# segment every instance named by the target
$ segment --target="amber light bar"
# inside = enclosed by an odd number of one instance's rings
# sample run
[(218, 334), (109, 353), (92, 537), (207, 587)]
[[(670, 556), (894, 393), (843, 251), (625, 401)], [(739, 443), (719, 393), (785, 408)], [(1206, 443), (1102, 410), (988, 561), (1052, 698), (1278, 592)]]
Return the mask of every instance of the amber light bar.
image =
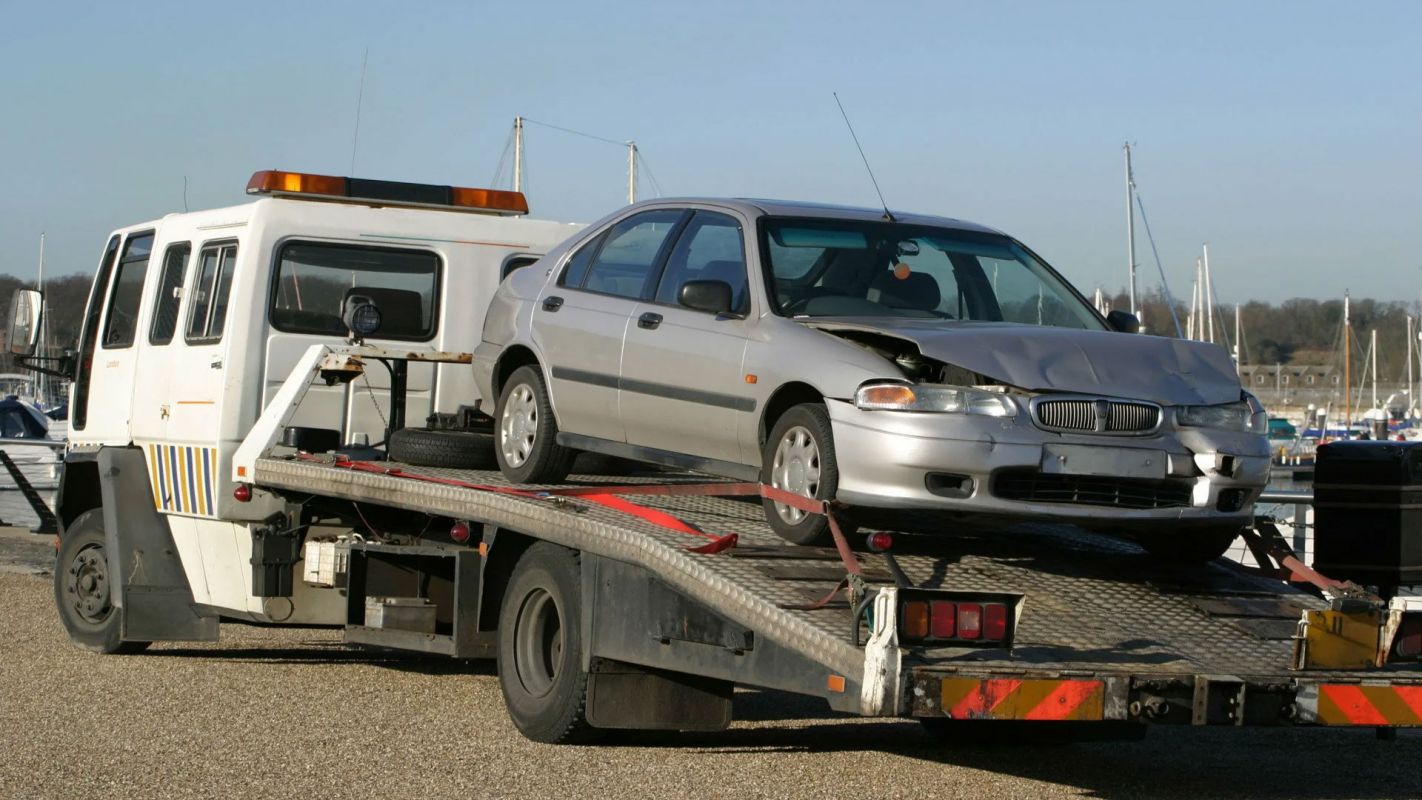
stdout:
[(280, 195), (314, 197), (393, 205), (447, 207), (510, 215), (528, 214), (527, 200), (521, 192), (341, 177), (276, 170), (263, 170), (254, 173), (247, 186), (247, 194)]

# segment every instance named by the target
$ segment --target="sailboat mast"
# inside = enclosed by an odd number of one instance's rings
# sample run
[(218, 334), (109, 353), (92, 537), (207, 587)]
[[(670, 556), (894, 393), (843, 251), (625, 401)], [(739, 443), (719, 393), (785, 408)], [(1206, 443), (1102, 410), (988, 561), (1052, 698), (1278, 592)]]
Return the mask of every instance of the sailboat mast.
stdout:
[(1134, 190), (1131, 154), (1131, 146), (1129, 142), (1123, 144), (1125, 164), (1127, 223), (1128, 269), (1130, 312), (1138, 316), (1136, 286), (1136, 255), (1134, 225), (1134, 207), (1133, 198)]
[(1241, 315), (1240, 306), (1237, 302), (1234, 309), (1235, 313), (1235, 325), (1233, 349), (1235, 360), (1237, 367), (1242, 367), (1241, 330)]
[(1344, 376), (1345, 410), (1344, 421), (1344, 438), (1347, 438), (1351, 427), (1351, 373), (1350, 369), (1351, 361), (1350, 316), (1350, 300), (1348, 294), (1345, 290), (1344, 316), (1343, 321)]
[(627, 142), (628, 152), (628, 204), (636, 203), (636, 162), (637, 148), (635, 142), (631, 141)]
[(1413, 318), (1407, 314), (1406, 321), (1407, 354), (1406, 358), (1407, 366), (1407, 376), (1406, 393), (1408, 397), (1406, 418), (1411, 418), (1412, 410), (1415, 405), (1415, 398), (1412, 393), (1413, 387), (1413, 366), (1412, 362), (1413, 354), (1413, 335), (1412, 326)]
[(1209, 342), (1213, 344), (1215, 340), (1214, 331), (1214, 317), (1213, 294), (1208, 256), (1208, 244), (1203, 244), (1203, 306), (1206, 311), (1206, 322)]
[(1378, 408), (1377, 389), (1377, 332), (1375, 328), (1371, 330), (1371, 337), (1369, 350), (1370, 354), (1372, 408)]

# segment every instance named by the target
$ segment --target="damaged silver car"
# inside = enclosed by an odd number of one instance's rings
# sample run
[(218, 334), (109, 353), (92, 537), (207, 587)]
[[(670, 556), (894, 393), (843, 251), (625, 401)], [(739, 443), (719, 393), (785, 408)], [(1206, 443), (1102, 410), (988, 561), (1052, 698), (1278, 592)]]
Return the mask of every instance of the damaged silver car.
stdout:
[[(840, 500), (864, 521), (883, 511), (940, 510), (944, 525), (962, 519), (1060, 520), (1133, 535), (1155, 553), (1200, 560), (1222, 554), (1249, 517), (1268, 476), (1267, 418), (1256, 399), (1243, 391), (1228, 354), (1217, 345), (1137, 334), (1135, 318), (1116, 312), (1104, 318), (1066, 281), (1018, 241), (998, 231), (954, 220), (873, 210), (752, 200), (697, 199), (642, 202), (606, 218), (504, 282), (492, 303), (474, 362), (481, 397), (496, 398), (496, 454), (505, 476), (518, 482), (551, 483), (566, 477), (576, 451), (592, 451), (770, 484), (808, 497)], [(767, 520), (792, 543), (818, 543), (826, 537), (825, 519), (766, 500)]]

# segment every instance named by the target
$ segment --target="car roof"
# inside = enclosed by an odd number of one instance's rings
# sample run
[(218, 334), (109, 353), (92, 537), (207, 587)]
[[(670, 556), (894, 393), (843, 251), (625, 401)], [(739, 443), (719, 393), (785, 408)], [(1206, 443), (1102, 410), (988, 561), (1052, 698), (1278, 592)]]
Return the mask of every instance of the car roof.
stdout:
[[(691, 203), (707, 203), (733, 207), (751, 216), (759, 215), (797, 217), (816, 217), (834, 219), (873, 221), (884, 221), (885, 209), (881, 207), (872, 208), (797, 201), (750, 198), (680, 197), (648, 201), (646, 205), (673, 205)], [(894, 220), (901, 223), (933, 226), (1000, 235), (1006, 235), (1001, 231), (975, 223), (947, 217), (892, 211)]]

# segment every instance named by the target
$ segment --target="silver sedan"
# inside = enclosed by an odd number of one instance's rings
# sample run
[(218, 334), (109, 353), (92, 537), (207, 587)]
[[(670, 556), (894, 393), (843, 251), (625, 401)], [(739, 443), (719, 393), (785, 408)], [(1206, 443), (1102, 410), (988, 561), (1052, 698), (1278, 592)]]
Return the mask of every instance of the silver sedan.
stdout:
[[(1136, 334), (1136, 319), (1116, 311), (1103, 318), (1066, 281), (1018, 241), (998, 231), (950, 219), (829, 206), (746, 200), (657, 200), (630, 206), (596, 223), (503, 283), (488, 312), (474, 367), (482, 398), (495, 398), (498, 461), (507, 477), (518, 482), (554, 482), (565, 478), (576, 451), (598, 452), (771, 484), (813, 499), (838, 499), (866, 521), (883, 511), (937, 510), (974, 518), (1067, 520), (1089, 527), (1131, 532), (1152, 551), (1182, 558), (1211, 558), (1224, 551), (1250, 515), (1268, 475), (1267, 417), (1240, 383), (1226, 351), (1216, 345)], [(825, 518), (766, 501), (767, 521), (785, 538), (800, 544), (824, 541)]]

